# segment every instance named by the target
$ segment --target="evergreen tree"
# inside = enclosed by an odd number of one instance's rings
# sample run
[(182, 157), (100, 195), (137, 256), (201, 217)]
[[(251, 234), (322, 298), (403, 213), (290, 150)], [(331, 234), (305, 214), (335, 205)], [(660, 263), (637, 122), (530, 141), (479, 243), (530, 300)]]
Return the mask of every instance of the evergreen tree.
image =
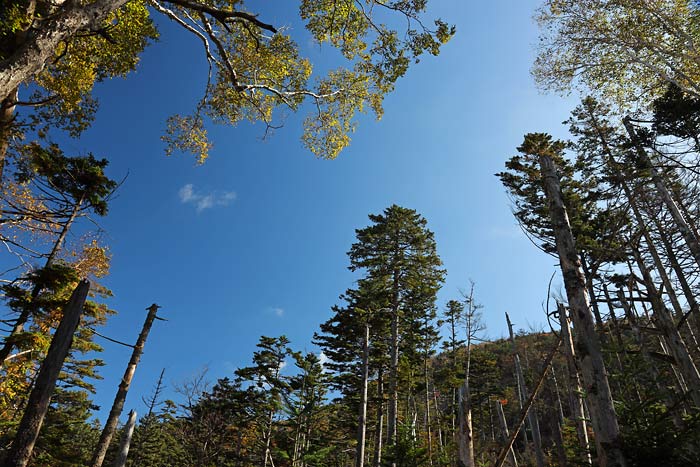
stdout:
[[(365, 274), (360, 283), (361, 288), (369, 291), (376, 306), (370, 308), (384, 316), (390, 330), (388, 374), (388, 444), (393, 445), (396, 441), (399, 418), (399, 391), (406, 393), (409, 406), (415, 380), (414, 368), (421, 368), (423, 361), (421, 352), (427, 342), (429, 348), (435, 341), (434, 327), (425, 324), (431, 322), (435, 315), (435, 303), (436, 295), (444, 279), (445, 272), (437, 252), (433, 233), (426, 228), (427, 221), (414, 210), (392, 205), (381, 214), (369, 216), (372, 225), (356, 231), (357, 242), (353, 244), (348, 254), (352, 271), (361, 271)], [(415, 413), (411, 407), (407, 407), (406, 414)]]

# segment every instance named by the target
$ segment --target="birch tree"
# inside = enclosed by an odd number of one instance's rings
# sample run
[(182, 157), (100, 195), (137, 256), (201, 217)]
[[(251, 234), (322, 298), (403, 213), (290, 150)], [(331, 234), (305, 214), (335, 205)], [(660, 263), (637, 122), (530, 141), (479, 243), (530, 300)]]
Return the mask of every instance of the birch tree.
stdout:
[[(96, 0), (85, 5), (65, 2), (10, 0), (5, 7), (8, 13), (0, 22), (0, 99), (4, 113), (0, 118), (0, 135), (4, 142), (21, 130), (14, 115), (17, 109), (50, 108), (49, 112), (35, 115), (50, 128), (61, 126), (77, 134), (85, 128), (94, 114), (95, 106), (92, 90), (95, 83), (134, 70), (143, 49), (158, 36), (152, 17), (169, 20), (191, 35), (200, 45), (210, 68), (202, 73), (207, 82), (196, 108), (171, 117), (164, 138), (168, 152), (181, 151), (192, 153), (201, 163), (207, 156), (211, 146), (205, 125), (207, 119), (232, 126), (244, 120), (263, 122), (268, 131), (281, 125), (283, 113), (299, 111), (307, 101), (311, 104), (302, 140), (311, 151), (321, 157), (333, 158), (348, 144), (357, 113), (370, 109), (379, 117), (382, 113), (382, 100), (413, 62), (424, 54), (438, 54), (440, 48), (454, 33), (454, 27), (439, 19), (431, 25), (425, 17), (427, 2), (336, 1), (300, 0), (298, 17), (289, 19), (303, 22), (307, 33), (315, 42), (337, 48), (342, 58), (322, 77), (312, 78), (312, 62), (301, 55), (297, 42), (288, 33), (284, 24), (273, 25), (243, 1), (143, 0)], [(37, 91), (32, 96), (21, 96), (27, 86)], [(402, 25), (399, 29), (391, 29), (388, 24)]]

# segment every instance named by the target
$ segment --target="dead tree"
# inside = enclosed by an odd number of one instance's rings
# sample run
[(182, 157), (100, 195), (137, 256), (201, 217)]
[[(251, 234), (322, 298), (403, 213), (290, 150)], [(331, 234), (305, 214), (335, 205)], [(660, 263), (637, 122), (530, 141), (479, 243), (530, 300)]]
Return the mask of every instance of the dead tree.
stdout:
[(543, 185), (548, 204), (550, 218), (568, 301), (574, 326), (578, 352), (586, 388), (587, 400), (596, 436), (601, 448), (599, 455), (599, 464), (604, 467), (623, 467), (627, 465), (622, 449), (619, 425), (613, 402), (599, 338), (595, 330), (585, 278), (562, 196), (560, 182), (552, 156), (553, 151), (550, 140), (537, 141), (537, 135), (528, 135), (532, 140), (526, 142), (530, 153), (538, 157)]
[(126, 425), (125, 430), (120, 446), (119, 452), (112, 467), (125, 467), (130, 447), (130, 445), (136, 421), (137, 414), (134, 410), (130, 411), (128, 420)]
[(42, 363), (15, 438), (4, 463), (4, 467), (25, 467), (29, 461), (45, 416), (48, 410), (51, 397), (54, 391), (58, 376), (71, 347), (74, 335), (77, 329), (90, 286), (89, 281), (83, 280), (76, 287), (64, 309), (63, 316), (50, 344), (46, 357)]
[(135, 345), (134, 344), (132, 355), (120, 384), (111, 409), (91, 461), (91, 467), (101, 467), (113, 436), (116, 431), (117, 426), (130, 385), (144, 348), (146, 340), (155, 319), (161, 319), (156, 316), (157, 311), (160, 307), (153, 303), (147, 310), (149, 311), (140, 334)]
[(571, 333), (570, 324), (565, 307), (562, 303), (557, 303), (558, 312), (561, 328), (561, 334), (567, 363), (569, 392), (572, 417), (574, 421), (579, 442), (586, 453), (586, 464), (591, 465), (590, 447), (589, 443), (587, 426), (584, 408), (583, 392), (580, 381), (573, 339)]
[[(509, 332), (509, 336), (511, 344), (511, 348), (513, 355), (518, 386), (522, 392), (520, 396), (523, 401), (528, 399), (529, 396), (519, 355), (517, 352), (512, 324), (509, 317), (508, 312), (505, 313)], [(542, 449), (542, 444), (541, 437), (536, 409), (533, 406), (528, 413), (528, 423), (532, 435), (537, 467), (544, 467), (545, 463), (544, 455)]]
[(543, 384), (552, 362), (562, 342), (561, 338), (557, 339), (555, 347), (545, 359), (543, 371), (533, 391), (522, 410), (518, 421), (512, 433), (508, 439), (505, 446), (501, 450), (494, 467), (502, 467), (506, 458), (511, 450), (514, 441), (525, 422), (526, 417), (534, 402)]
[[(504, 437), (503, 441), (507, 442), (510, 438), (510, 434), (508, 428), (507, 423), (504, 412), (502, 407), (503, 403), (499, 400), (495, 400), (496, 404), (498, 415), (499, 420)], [(509, 447), (508, 454), (512, 467), (518, 467), (517, 459), (516, 459), (513, 447), (513, 443), (511, 442)]]
[(624, 117), (623, 123), (628, 134), (636, 150), (638, 156), (642, 162), (650, 172), (652, 180), (661, 199), (673, 218), (678, 229), (697, 264), (700, 265), (700, 242), (679, 209), (665, 183), (661, 175), (649, 157), (640, 140), (633, 126), (629, 117)]

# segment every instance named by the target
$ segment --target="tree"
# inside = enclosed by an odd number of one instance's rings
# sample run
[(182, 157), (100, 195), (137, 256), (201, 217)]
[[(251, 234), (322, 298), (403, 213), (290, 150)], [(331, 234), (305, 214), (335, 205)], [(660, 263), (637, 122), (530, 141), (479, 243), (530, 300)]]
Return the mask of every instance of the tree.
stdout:
[[(19, 104), (48, 102), (74, 109), (83, 108), (83, 115), (93, 113), (90, 92), (95, 81), (126, 73), (134, 67), (143, 48), (157, 36), (150, 15), (158, 14), (175, 22), (201, 43), (210, 68), (205, 92), (193, 113), (171, 117), (165, 138), (169, 152), (178, 151), (192, 152), (200, 162), (206, 158), (210, 147), (205, 127), (205, 119), (233, 125), (243, 120), (264, 122), (268, 130), (280, 125), (276, 110), (297, 111), (306, 100), (314, 104), (312, 113), (306, 120), (303, 142), (317, 156), (333, 158), (349, 143), (349, 133), (353, 131), (355, 114), (370, 108), (380, 117), (382, 99), (405, 73), (410, 63), (425, 53), (438, 54), (440, 46), (449, 40), (456, 29), (437, 19), (432, 29), (423, 20), (428, 1), (365, 1), (303, 0), (299, 2), (299, 16), (316, 42), (337, 48), (342, 56), (340, 66), (319, 79), (312, 79), (312, 63), (300, 55), (298, 44), (281, 28), (266, 23), (240, 1), (152, 0), (150, 10), (142, 0), (96, 0), (86, 5), (41, 1), (26, 3), (19, 0), (8, 0), (6, 9), (10, 14), (0, 22), (0, 97), (9, 113), (3, 133), (6, 139), (12, 132), (8, 125), (12, 118), (12, 110)], [(16, 97), (18, 88), (29, 84), (38, 87), (39, 96), (30, 101)], [(401, 30), (395, 30), (386, 25), (394, 23), (406, 26)], [(395, 15), (406, 21), (395, 21)]]
[(258, 456), (258, 464), (263, 466), (274, 465), (272, 456), (273, 448), (273, 435), (274, 423), (282, 404), (283, 393), (287, 392), (290, 384), (281, 375), (281, 371), (285, 364), (286, 359), (292, 352), (288, 346), (289, 342), (285, 335), (277, 338), (262, 336), (257, 345), (258, 349), (253, 356), (253, 366), (237, 369), (236, 374), (241, 381), (246, 381), (253, 385), (253, 391), (262, 393), (259, 398), (260, 402), (255, 409), (256, 420), (253, 424), (257, 427), (256, 443)]
[[(76, 219), (90, 211), (98, 215), (106, 215), (108, 208), (108, 201), (117, 184), (104, 174), (104, 170), (108, 163), (105, 159), (98, 160), (92, 155), (81, 157), (67, 157), (56, 145), (45, 148), (37, 144), (29, 145), (29, 154), (20, 164), (15, 175), (19, 183), (34, 183), (39, 194), (37, 209), (26, 211), (14, 209), (8, 214), (19, 219), (43, 217), (43, 221), (50, 226), (49, 232), (55, 235), (50, 250), (45, 256), (44, 269), (50, 268), (58, 258), (67, 236)], [(12, 324), (12, 328), (0, 349), (0, 365), (7, 358), (14, 347), (13, 338), (23, 331), (24, 326), (36, 311), (32, 301), (37, 298), (43, 285), (39, 282), (34, 284), (26, 303)]]
[(323, 407), (327, 390), (327, 377), (319, 358), (316, 354), (310, 352), (305, 354), (295, 351), (292, 355), (299, 374), (288, 377), (289, 392), (282, 393), (284, 411), (287, 415), (286, 423), (290, 429), (287, 456), (291, 461), (291, 467), (304, 467), (310, 459), (312, 461), (326, 447), (317, 443), (319, 424), (319, 415)]
[(121, 380), (111, 408), (90, 464), (93, 467), (101, 467), (110, 444), (112, 438), (116, 431), (119, 417), (123, 409), (127, 394), (145, 346), (146, 341), (153, 323), (157, 318), (157, 312), (160, 307), (154, 303), (147, 308), (148, 313), (140, 333), (135, 344), (129, 361), (127, 367)]
[(3, 461), (5, 467), (25, 467), (30, 459), (37, 439), (50, 403), (59, 374), (70, 351), (74, 335), (79, 325), (83, 308), (90, 286), (89, 280), (82, 280), (74, 291), (64, 309), (63, 317), (53, 337), (45, 358), (41, 365), (33, 388), (29, 396), (27, 406), (14, 438), (12, 445)]
[[(474, 436), (472, 420), (472, 401), (470, 381), (472, 375), (471, 371), (473, 343), (484, 329), (481, 319), (480, 310), (483, 306), (476, 302), (474, 295), (474, 283), (472, 282), (468, 293), (464, 293), (464, 320), (466, 343), (466, 352), (465, 375), (463, 383), (458, 390), (459, 398), (458, 413), (459, 417), (458, 444), (458, 467), (472, 467), (476, 466), (474, 454)], [(452, 306), (452, 311), (458, 311)]]
[[(605, 464), (611, 466), (625, 466), (626, 462), (622, 449), (619, 425), (616, 415), (599, 337), (595, 331), (590, 299), (573, 230), (569, 221), (567, 205), (564, 197), (558, 169), (564, 160), (563, 153), (566, 144), (560, 141), (553, 141), (550, 135), (538, 133), (526, 135), (523, 144), (518, 149), (528, 170), (526, 176), (536, 184), (542, 192), (547, 203), (546, 213), (550, 221), (570, 309), (585, 382), (594, 430), (601, 450), (599, 454)], [(532, 175), (539, 172), (539, 183)], [(514, 165), (512, 159), (508, 166), (513, 170)]]
[(698, 3), (691, 0), (584, 0), (546, 0), (536, 15), (541, 29), (539, 51), (533, 70), (534, 77), (543, 88), (558, 91), (568, 91), (573, 86), (578, 86), (624, 108), (646, 106), (655, 98), (663, 94), (667, 84), (672, 83), (695, 96), (700, 96), (700, 55), (698, 51)]
[(399, 358), (401, 352), (409, 358), (411, 354), (419, 357), (423, 342), (432, 340), (433, 328), (424, 324), (435, 316), (435, 299), (445, 274), (437, 252), (433, 233), (426, 228), (427, 221), (414, 210), (392, 205), (381, 214), (368, 216), (372, 224), (365, 228), (356, 230), (357, 242), (353, 244), (348, 254), (352, 271), (362, 270), (366, 273), (363, 282), (386, 307), (387, 318), (390, 322), (390, 341), (388, 346), (390, 354), (388, 390), (389, 394), (388, 419), (388, 434), (389, 446), (396, 443), (398, 426)]

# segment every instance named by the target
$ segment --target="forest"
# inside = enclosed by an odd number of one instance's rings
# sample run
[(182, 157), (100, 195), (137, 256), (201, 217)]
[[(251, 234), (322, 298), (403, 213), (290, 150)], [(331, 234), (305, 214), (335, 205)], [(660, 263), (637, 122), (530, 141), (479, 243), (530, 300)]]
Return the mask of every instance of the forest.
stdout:
[[(497, 184), (520, 241), (552, 264), (540, 286), (541, 309), (532, 308), (521, 293), (530, 269), (513, 283), (485, 284), (478, 275), (449, 283), (447, 262), (477, 262), (477, 258), (447, 258), (441, 247), (445, 229), (475, 228), (488, 219), (472, 217), (468, 226), (436, 222), (404, 194), (360, 202), (366, 188), (345, 163), (356, 143), (367, 153), (389, 136), (376, 132), (363, 144), (361, 133), (388, 120), (417, 121), (429, 139), (454, 139), (465, 165), (455, 174), (477, 168), (472, 130), (459, 136), (426, 122), (429, 109), (400, 110), (401, 88), (418, 75), (435, 82), (434, 63), (454, 57), (484, 81), (465, 44), (456, 3), (421, 0), (302, 0), (278, 7), (244, 0), (0, 0), (0, 299), (0, 467), (454, 467), (511, 466), (691, 467), (700, 465), (700, 3), (693, 0), (538, 0), (529, 17), (536, 39), (529, 62), (532, 86), (571, 105), (561, 126), (516, 129), (518, 141), (502, 135), (511, 152), (490, 153), (499, 173), (477, 174)], [(231, 279), (234, 294), (258, 294), (281, 287), (263, 261), (248, 263), (227, 251), (264, 250), (267, 230), (294, 237), (294, 224), (257, 225), (255, 217), (237, 219), (261, 239), (250, 246), (237, 241), (234, 225), (202, 224), (218, 238), (217, 254), (235, 265), (196, 271), (182, 256), (208, 257), (207, 238), (190, 226), (238, 201), (237, 192), (187, 183), (178, 191), (179, 204), (193, 213), (155, 209), (142, 216), (121, 207), (119, 197), (137, 186), (136, 204), (161, 196), (168, 173), (119, 174), (120, 155), (112, 153), (106, 132), (90, 135), (101, 123), (128, 142), (143, 128), (171, 161), (188, 158), (192, 173), (218, 163), (217, 145), (227, 131), (239, 135), (225, 144), (247, 148), (246, 137), (263, 153), (290, 131), (299, 140), (281, 143), (294, 166), (296, 153), (340, 172), (330, 184), (353, 184), (352, 201), (364, 217), (341, 234), (346, 247), (333, 272), (305, 253), (335, 231), (330, 228), (298, 245), (281, 245), (299, 264), (283, 272), (298, 296), (304, 279), (321, 289), (332, 274), (341, 290), (314, 290), (325, 309), (308, 322), (275, 304), (254, 317), (250, 329), (276, 329), (275, 319), (299, 336), (297, 325), (311, 334), (309, 343), (266, 331), (241, 358), (205, 352), (228, 307), (212, 291), (228, 273), (270, 275), (270, 287), (255, 289)], [(156, 97), (169, 80), (163, 51), (169, 40), (190, 42), (175, 53), (182, 76), (196, 69), (206, 84), (186, 89), (190, 107), (167, 115), (163, 129), (142, 122), (152, 107), (170, 108), (175, 96), (130, 110), (130, 121), (110, 117), (101, 101), (114, 102), (110, 86), (129, 90), (150, 60), (163, 76), (144, 91)], [(157, 297), (150, 282), (114, 290), (110, 271), (146, 269), (167, 235), (197, 238), (164, 253), (182, 262), (152, 280), (177, 293), (195, 296), (201, 307), (189, 310), (188, 333), (177, 335), (176, 298)], [(130, 256), (112, 252), (108, 225), (116, 208), (121, 226), (134, 234), (167, 217), (178, 227), (156, 232)], [(128, 317), (128, 338), (109, 324), (124, 314), (115, 300), (143, 289), (154, 298)], [(390, 170), (400, 183), (439, 192), (447, 186), (423, 166), (409, 176), (393, 161)], [(508, 278), (521, 252), (498, 254), (483, 244), (475, 250)], [(157, 348), (154, 332), (178, 343), (200, 368), (182, 378), (180, 354)], [(482, 294), (493, 287), (522, 315), (483, 303)], [(342, 205), (324, 208), (322, 222), (340, 224)], [(504, 44), (469, 43), (468, 47), (507, 47), (519, 39), (498, 28)], [(305, 181), (317, 198), (332, 197), (331, 189)], [(378, 162), (362, 170), (379, 173), (388, 187), (393, 181)], [(156, 355), (159, 372), (143, 370), (144, 359)], [(446, 120), (464, 110), (436, 104)], [(464, 211), (492, 201), (457, 200)], [(437, 145), (425, 164), (443, 164)], [(229, 371), (208, 371), (206, 362), (223, 362)], [(293, 213), (315, 212), (311, 200)], [(523, 120), (540, 125), (539, 109)], [(504, 110), (496, 125), (512, 125)], [(416, 145), (408, 131), (394, 135)], [(498, 4), (498, 15), (508, 16), (509, 6)], [(279, 188), (272, 199), (294, 196)], [(240, 150), (229, 157), (254, 158)]]

